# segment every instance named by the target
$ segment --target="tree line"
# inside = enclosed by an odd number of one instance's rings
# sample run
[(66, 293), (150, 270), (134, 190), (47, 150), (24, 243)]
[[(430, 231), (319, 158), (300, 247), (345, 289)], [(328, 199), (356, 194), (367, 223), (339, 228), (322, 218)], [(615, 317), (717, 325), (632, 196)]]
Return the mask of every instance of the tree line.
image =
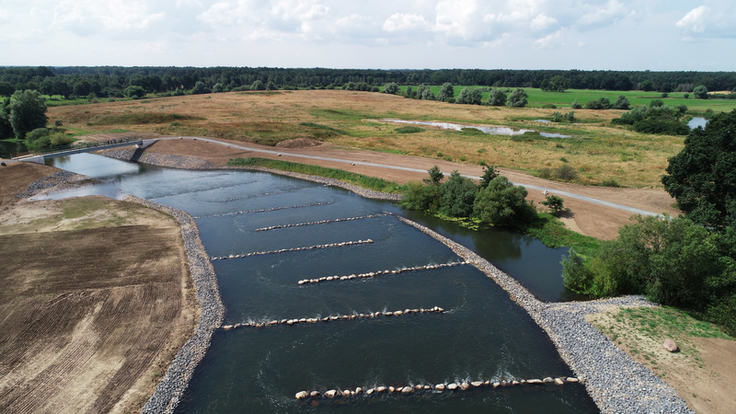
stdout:
[(736, 86), (736, 72), (683, 72), (544, 70), (490, 70), (476, 69), (410, 70), (336, 69), (317, 68), (215, 67), (206, 68), (186, 67), (46, 67), (0, 67), (0, 96), (10, 96), (17, 90), (36, 90), (45, 95), (86, 96), (92, 93), (100, 97), (122, 96), (128, 87), (138, 87), (146, 93), (162, 93), (180, 90), (191, 91), (200, 81), (204, 89), (225, 91), (250, 89), (256, 81), (280, 89), (341, 87), (349, 83), (364, 83), (370, 88), (381, 86), (392, 82), (403, 85), (440, 85), (447, 83), (502, 88), (517, 88), (530, 87), (553, 91), (568, 89), (627, 90), (660, 91), (664, 93), (676, 91), (690, 92), (700, 85), (711, 91), (733, 90)]

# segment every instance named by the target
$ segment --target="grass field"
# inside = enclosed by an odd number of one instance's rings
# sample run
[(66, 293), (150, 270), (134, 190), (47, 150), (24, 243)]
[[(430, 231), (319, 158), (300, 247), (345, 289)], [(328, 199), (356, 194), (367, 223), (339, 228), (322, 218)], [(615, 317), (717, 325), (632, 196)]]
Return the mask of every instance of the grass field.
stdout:
[[(315, 90), (311, 91), (284, 91), (261, 93), (224, 93), (173, 97), (49, 108), (49, 119), (62, 119), (64, 126), (73, 131), (101, 132), (115, 130), (223, 138), (269, 145), (296, 138), (314, 138), (340, 148), (351, 148), (412, 155), (477, 165), (481, 162), (538, 174), (541, 170), (558, 168), (564, 164), (571, 166), (579, 175), (574, 181), (582, 184), (601, 185), (610, 181), (629, 187), (661, 187), (659, 181), (669, 158), (682, 149), (684, 137), (640, 134), (609, 123), (621, 115), (620, 110), (575, 110), (575, 116), (581, 122), (574, 124), (539, 123), (535, 119), (549, 119), (555, 110), (536, 107), (518, 108), (462, 105), (416, 100), (386, 94), (337, 90)], [(382, 121), (386, 118), (453, 122), (471, 126), (505, 126), (566, 134), (573, 137), (565, 139), (546, 139), (537, 134), (512, 136), (482, 134), (475, 130), (454, 131), (428, 127), (416, 133), (403, 133), (406, 126)], [(551, 101), (573, 101), (574, 93), (546, 93), (530, 90), (532, 97), (539, 95)], [(597, 99), (603, 91), (585, 91)]]

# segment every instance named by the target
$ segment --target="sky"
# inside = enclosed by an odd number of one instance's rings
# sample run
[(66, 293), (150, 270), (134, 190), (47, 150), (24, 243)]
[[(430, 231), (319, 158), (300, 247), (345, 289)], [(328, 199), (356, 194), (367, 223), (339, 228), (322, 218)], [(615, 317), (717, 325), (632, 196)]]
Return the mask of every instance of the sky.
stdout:
[(702, 1), (662, 0), (440, 0), (61, 0), (1, 0), (0, 5), (0, 66), (239, 66), (404, 69), (464, 68), (469, 69), (552, 69), (686, 71), (735, 71), (736, 63), (736, 3), (732, 0)]

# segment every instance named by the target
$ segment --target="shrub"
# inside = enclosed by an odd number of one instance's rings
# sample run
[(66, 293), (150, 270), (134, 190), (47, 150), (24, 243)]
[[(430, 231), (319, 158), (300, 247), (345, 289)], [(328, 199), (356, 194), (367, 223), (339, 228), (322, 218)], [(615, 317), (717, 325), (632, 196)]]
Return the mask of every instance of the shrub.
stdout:
[(395, 94), (400, 91), (399, 90), (399, 86), (394, 82), (390, 82), (392, 83), (387, 83), (384, 87), (384, 93), (391, 94)]
[(396, 127), (395, 132), (403, 134), (417, 133), (422, 132), (425, 130), (422, 128), (411, 126), (406, 126), (404, 127), (397, 128)]
[(63, 121), (61, 119), (57, 119), (56, 121), (55, 119), (55, 126), (59, 127), (63, 125)]
[(556, 178), (567, 181), (573, 180), (578, 177), (578, 171), (568, 164), (563, 164), (554, 170), (554, 174)]
[(440, 189), (442, 196), (441, 206), (439, 210), (440, 214), (452, 217), (469, 217), (473, 212), (475, 196), (478, 191), (478, 187), (473, 183), (471, 179), (461, 176), (457, 171), (453, 171), (449, 179), (440, 185)]
[(688, 99), (690, 95), (686, 93), (686, 94), (683, 95), (685, 99)]
[(554, 104), (548, 103), (543, 105), (542, 108), (549, 109), (555, 109), (558, 107)]
[(601, 184), (604, 186), (608, 187), (612, 187), (617, 188), (621, 187), (617, 181), (613, 178), (610, 178), (603, 180)]
[(74, 138), (61, 132), (57, 132), (52, 134), (48, 136), (50, 142), (50, 146), (59, 146), (66, 145), (70, 144), (74, 142)]
[(597, 100), (593, 100), (589, 101), (585, 104), (585, 109), (592, 109), (597, 110), (606, 109), (610, 109), (612, 106), (609, 99), (604, 97), (602, 97)]
[(554, 195), (547, 195), (545, 200), (540, 203), (545, 206), (549, 209), (551, 214), (558, 216), (567, 211), (569, 213), (570, 209), (564, 207), (564, 199), (558, 196)]
[(575, 99), (571, 105), (571, 109), (582, 109), (582, 105), (579, 104), (577, 99)]
[(506, 104), (507, 98), (506, 94), (502, 91), (496, 88), (493, 88), (490, 93), (488, 100), (488, 104), (492, 106), (503, 106)]
[(563, 269), (562, 271), (563, 283), (567, 288), (576, 292), (585, 294), (591, 290), (592, 274), (589, 269), (585, 266), (583, 257), (578, 254), (574, 249), (570, 249), (568, 257), (563, 257), (561, 264)]
[(474, 206), (474, 214), (484, 222), (495, 225), (509, 226), (523, 220), (530, 213), (531, 207), (525, 200), (528, 193), (524, 187), (518, 186), (513, 186), (506, 177), (500, 176), (493, 179), (488, 186), (479, 191), (475, 199)]

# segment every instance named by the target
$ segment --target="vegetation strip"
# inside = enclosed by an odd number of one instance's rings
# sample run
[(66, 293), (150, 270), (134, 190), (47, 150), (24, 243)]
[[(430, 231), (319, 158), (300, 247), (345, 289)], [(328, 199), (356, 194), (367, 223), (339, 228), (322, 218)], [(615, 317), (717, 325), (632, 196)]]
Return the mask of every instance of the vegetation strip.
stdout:
[(256, 195), (242, 197), (238, 197), (225, 200), (223, 201), (228, 202), (234, 201), (267, 196), (276, 195), (280, 194), (291, 193), (304, 190), (308, 190), (316, 188), (325, 187), (325, 185), (322, 186), (301, 188), (292, 190), (260, 194)]
[(361, 319), (372, 319), (384, 317), (405, 316), (413, 314), (440, 313), (445, 313), (444, 309), (436, 305), (435, 307), (427, 309), (409, 309), (394, 311), (381, 311), (365, 314), (361, 313), (359, 314), (355, 313), (350, 315), (342, 315), (310, 318), (290, 319), (273, 320), (264, 322), (248, 322), (222, 326), (222, 330), (230, 330), (245, 327), (252, 327), (257, 328), (281, 325), (286, 325), (291, 326), (302, 323), (308, 323), (306, 324), (321, 322), (341, 321)]
[(323, 202), (321, 203), (317, 203), (301, 205), (286, 207), (281, 207), (266, 209), (246, 211), (241, 211), (225, 213), (204, 216), (200, 216), (194, 217), (196, 219), (213, 217), (224, 216), (245, 214), (256, 213), (269, 212), (281, 210), (301, 208), (334, 204), (335, 203), (329, 202)]
[(209, 260), (199, 235), (199, 231), (194, 219), (187, 213), (171, 207), (134, 196), (129, 194), (124, 201), (135, 202), (173, 216), (180, 224), (190, 272), (196, 292), (196, 298), (199, 305), (200, 315), (192, 336), (179, 351), (148, 401), (140, 412), (146, 414), (173, 413), (189, 383), (196, 367), (203, 358), (209, 347), (213, 332), (220, 326), (224, 317), (225, 309), (221, 301), (215, 272)]
[(486, 274), (508, 292), (509, 296), (521, 306), (549, 336), (563, 359), (579, 378), (583, 378), (588, 392), (603, 413), (642, 412), (692, 413), (683, 399), (678, 396), (677, 392), (644, 366), (634, 361), (608, 338), (583, 318), (586, 313), (598, 313), (602, 307), (619, 306), (657, 306), (638, 296), (628, 296), (596, 301), (549, 304), (539, 301), (515, 280), (472, 251), (424, 226), (397, 215), (399, 220), (414, 227), (441, 242)]
[(300, 400), (333, 399), (356, 397), (372, 397), (386, 394), (405, 395), (411, 395), (417, 393), (426, 393), (437, 394), (447, 392), (457, 392), (483, 388), (488, 389), (495, 389), (501, 387), (505, 387), (525, 385), (563, 385), (569, 383), (580, 383), (580, 379), (573, 377), (547, 377), (543, 379), (512, 379), (476, 380), (478, 381), (467, 380), (459, 382), (446, 382), (434, 384), (418, 384), (379, 386), (367, 388), (358, 387), (353, 390), (348, 388), (336, 389), (321, 391), (300, 391), (295, 394), (295, 399)]
[(380, 217), (388, 215), (384, 213), (385, 214), (378, 214), (347, 218), (340, 219), (326, 220), (317, 221), (292, 224), (281, 225), (271, 226), (257, 229), (254, 231), (266, 231), (285, 228), (299, 227), (303, 226), (316, 225), (331, 223), (340, 222), (351, 221), (369, 218)]
[(220, 257), (212, 257), (209, 259), (213, 261), (218, 260), (235, 259), (248, 257), (252, 256), (274, 254), (289, 252), (301, 251), (337, 247), (342, 247), (347, 246), (373, 243), (374, 241), (370, 239), (353, 241), (335, 243), (293, 248), (276, 250), (271, 251), (253, 252), (245, 254), (224, 256)]
[(361, 278), (370, 278), (381, 275), (388, 274), (397, 274), (420, 270), (426, 270), (470, 264), (469, 262), (463, 261), (456, 262), (453, 262), (441, 264), (433, 264), (399, 269), (387, 270), (357, 274), (346, 275), (342, 276), (334, 276), (322, 277), (315, 279), (303, 279), (298, 282), (299, 285), (309, 284), (313, 284), (328, 281), (338, 281), (351, 280)]

